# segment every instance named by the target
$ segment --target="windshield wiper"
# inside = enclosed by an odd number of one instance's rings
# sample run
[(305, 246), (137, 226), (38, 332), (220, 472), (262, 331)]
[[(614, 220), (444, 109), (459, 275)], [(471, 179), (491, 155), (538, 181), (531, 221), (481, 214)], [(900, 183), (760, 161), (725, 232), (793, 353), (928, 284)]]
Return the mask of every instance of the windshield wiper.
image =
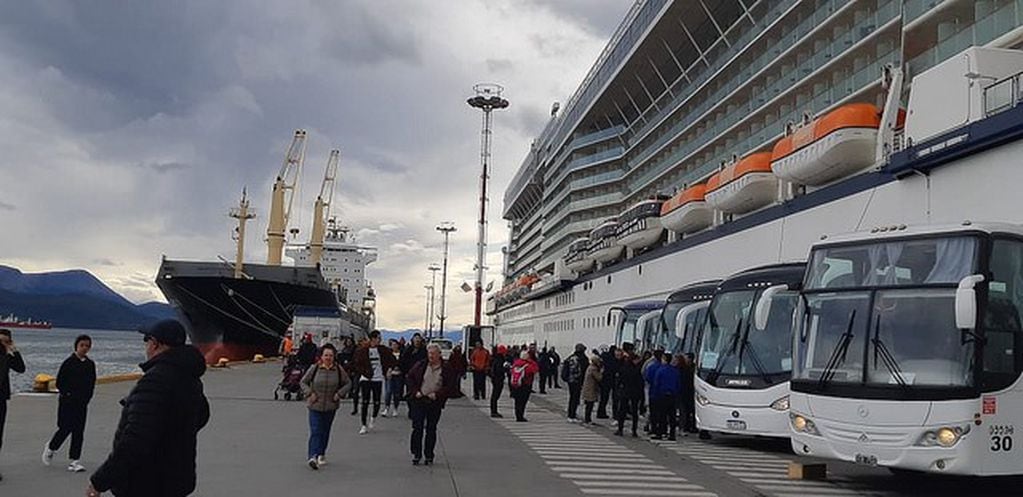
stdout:
[(904, 388), (908, 388), (908, 384), (903, 377), (894, 357), (881, 340), (879, 336), (880, 326), (880, 315), (876, 315), (874, 335), (871, 341), (874, 346), (874, 354), (875, 370), (879, 357), (892, 376), (899, 385)]
[(752, 345), (753, 344), (748, 341), (748, 334), (743, 340), (743, 347), (740, 351), (739, 355), (740, 361), (740, 365), (745, 353), (747, 354), (753, 366), (765, 381), (767, 384), (771, 384), (771, 376), (766, 371), (758, 357)]
[(725, 363), (724, 359), (734, 354), (739, 344), (740, 332), (741, 334), (742, 319), (740, 318), (736, 324), (736, 327), (730, 339), (731, 343), (726, 354), (722, 354), (718, 357), (718, 361), (713, 372), (711, 377), (708, 379), (710, 383), (715, 384), (724, 367)]
[(833, 378), (839, 365), (844, 362), (846, 357), (849, 346), (854, 336), (852, 330), (857, 309), (853, 309), (850, 314), (847, 324), (846, 330), (840, 337), (840, 339), (832, 353), (822, 373), (818, 383), (819, 389), (824, 389)]

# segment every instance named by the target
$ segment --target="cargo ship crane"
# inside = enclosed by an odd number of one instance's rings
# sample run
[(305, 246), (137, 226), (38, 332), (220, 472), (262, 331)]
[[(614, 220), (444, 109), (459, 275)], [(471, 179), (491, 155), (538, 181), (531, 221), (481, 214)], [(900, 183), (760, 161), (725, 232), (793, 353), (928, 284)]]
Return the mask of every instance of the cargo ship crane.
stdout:
[(243, 188), (242, 197), (238, 207), (230, 210), (229, 216), (238, 220), (238, 225), (235, 232), (236, 242), (236, 258), (234, 266), (234, 278), (239, 279), (245, 276), (243, 269), (244, 255), (245, 232), (246, 222), (255, 217), (255, 214), (249, 210), (249, 202), (247, 198), (247, 192)]
[(323, 181), (321, 185), (321, 189), (314, 206), (313, 223), (310, 241), (310, 260), (313, 265), (319, 264), (321, 260), (326, 229), (327, 224), (331, 217), (331, 209), (340, 154), (339, 150), (335, 149), (330, 152)]
[(285, 230), (290, 220), (292, 205), (301, 167), (304, 161), (306, 144), (306, 130), (296, 130), (281, 169), (276, 178), (273, 186), (267, 232), (267, 241), (268, 247), (267, 264), (277, 266), (281, 264), (285, 239)]

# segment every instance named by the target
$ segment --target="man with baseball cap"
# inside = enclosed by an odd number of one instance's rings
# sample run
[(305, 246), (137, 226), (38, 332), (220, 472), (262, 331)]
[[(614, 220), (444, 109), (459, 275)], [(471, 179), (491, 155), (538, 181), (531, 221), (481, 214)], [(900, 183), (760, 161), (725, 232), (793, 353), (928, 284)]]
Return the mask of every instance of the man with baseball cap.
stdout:
[(114, 437), (113, 448), (105, 463), (91, 476), (86, 495), (93, 497), (110, 490), (116, 497), (135, 496), (182, 497), (192, 493), (196, 486), (196, 456), (197, 434), (208, 422), (210, 414), (201, 379), (206, 367), (202, 354), (195, 348), (186, 344), (185, 328), (177, 320), (162, 320), (142, 331), (147, 361), (139, 366), (145, 374), (122, 402), (123, 407), (120, 420)]

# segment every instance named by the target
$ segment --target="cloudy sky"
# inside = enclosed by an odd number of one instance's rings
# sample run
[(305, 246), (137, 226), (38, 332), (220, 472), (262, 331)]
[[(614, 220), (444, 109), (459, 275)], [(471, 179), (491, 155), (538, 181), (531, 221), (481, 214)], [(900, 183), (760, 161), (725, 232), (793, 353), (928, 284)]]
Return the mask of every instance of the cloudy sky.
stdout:
[(259, 216), (248, 238), (248, 259), (265, 259), (264, 231), (270, 186), (295, 128), (309, 131), (307, 159), (295, 220), (306, 238), (311, 224), (311, 208), (330, 147), (343, 149), (337, 203), (341, 219), (360, 233), (359, 242), (380, 248), (380, 258), (368, 274), (378, 292), (379, 325), (393, 329), (422, 326), (428, 263), (441, 260), (441, 237), (433, 228), (439, 221), (454, 221), (460, 229), (453, 238), (449, 306), (452, 326), (471, 320), (471, 298), (456, 286), (473, 278), (480, 114), (463, 103), (475, 82), (504, 84), (511, 108), (496, 114), (489, 279), (499, 279), (500, 247), (508, 233), (499, 213), (504, 189), (546, 121), (551, 103), (568, 99), (633, 1), (629, 0), (413, 0), (102, 2), (44, 0), (0, 3), (0, 262), (29, 272), (87, 268), (134, 302), (163, 299), (152, 282), (162, 254), (175, 258), (206, 259), (233, 255), (232, 220), (225, 215), (246, 186)]

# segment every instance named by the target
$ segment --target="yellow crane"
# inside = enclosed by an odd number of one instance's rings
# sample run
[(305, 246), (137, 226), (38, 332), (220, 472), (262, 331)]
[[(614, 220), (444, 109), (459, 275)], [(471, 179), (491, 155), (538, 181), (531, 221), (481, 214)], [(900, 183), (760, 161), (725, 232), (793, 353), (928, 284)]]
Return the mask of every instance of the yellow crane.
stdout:
[(314, 265), (319, 264), (321, 260), (327, 224), (331, 217), (331, 208), (335, 186), (336, 175), (340, 157), (340, 151), (336, 149), (330, 151), (323, 181), (321, 185), (321, 189), (314, 206), (313, 223), (310, 241), (310, 262)]
[(274, 182), (271, 199), (271, 207), (268, 220), (267, 237), (268, 250), (267, 265), (281, 265), (285, 240), (285, 231), (290, 219), (292, 205), (301, 167), (304, 161), (306, 144), (306, 131), (299, 129), (295, 133), (281, 169)]

